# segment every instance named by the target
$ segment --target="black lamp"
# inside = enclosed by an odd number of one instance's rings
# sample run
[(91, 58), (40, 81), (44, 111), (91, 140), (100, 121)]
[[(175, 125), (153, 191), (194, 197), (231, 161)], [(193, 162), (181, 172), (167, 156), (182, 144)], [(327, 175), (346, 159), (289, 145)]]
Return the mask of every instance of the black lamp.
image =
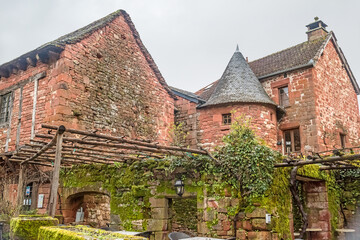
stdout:
[(184, 193), (184, 183), (181, 179), (177, 179), (175, 182), (174, 186), (176, 191), (176, 194), (181, 197)]

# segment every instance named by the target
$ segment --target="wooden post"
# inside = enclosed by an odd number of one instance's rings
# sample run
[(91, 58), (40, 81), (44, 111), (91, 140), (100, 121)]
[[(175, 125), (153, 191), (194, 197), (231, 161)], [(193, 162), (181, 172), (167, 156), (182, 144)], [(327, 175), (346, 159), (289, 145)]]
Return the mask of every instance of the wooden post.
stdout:
[(19, 211), (23, 204), (24, 192), (24, 184), (25, 166), (22, 164), (20, 164), (19, 177), (18, 181), (17, 198), (17, 211)]
[(53, 176), (51, 184), (51, 189), (49, 203), (49, 215), (52, 217), (56, 216), (55, 215), (57, 203), (59, 180), (59, 175), (61, 163), (62, 152), (63, 134), (66, 130), (64, 126), (62, 125), (60, 126), (59, 127), (56, 142), (56, 149), (54, 166), (53, 171)]

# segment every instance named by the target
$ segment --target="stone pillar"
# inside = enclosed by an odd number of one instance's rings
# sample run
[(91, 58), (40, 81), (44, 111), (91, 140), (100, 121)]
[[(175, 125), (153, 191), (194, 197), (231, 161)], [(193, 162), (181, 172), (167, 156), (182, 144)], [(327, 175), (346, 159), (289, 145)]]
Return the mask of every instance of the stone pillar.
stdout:
[(326, 185), (325, 181), (313, 181), (309, 182), (305, 182), (304, 187), (306, 198), (306, 209), (308, 209), (308, 229), (321, 229), (321, 231), (308, 232), (308, 239), (316, 240), (319, 239), (331, 239), (331, 233), (330, 214), (328, 206), (328, 198)]
[(149, 201), (151, 205), (151, 219), (147, 219), (147, 230), (155, 232), (151, 239), (162, 240), (167, 240), (168, 230), (168, 223), (169, 219), (168, 212), (169, 206), (168, 201), (170, 201), (166, 198), (160, 198), (150, 197)]

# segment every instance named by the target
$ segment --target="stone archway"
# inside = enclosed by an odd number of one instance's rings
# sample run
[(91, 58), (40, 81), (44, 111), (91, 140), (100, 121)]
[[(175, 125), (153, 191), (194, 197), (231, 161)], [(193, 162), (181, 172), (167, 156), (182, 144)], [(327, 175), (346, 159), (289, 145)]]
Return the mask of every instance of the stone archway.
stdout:
[[(86, 224), (90, 225), (94, 227), (107, 227), (110, 223), (110, 197), (104, 193), (94, 192), (81, 192), (69, 196), (66, 200), (63, 211), (65, 224), (70, 223)], [(79, 215), (77, 218), (77, 213), (81, 209), (83, 213), (83, 217), (79, 219)]]
[[(94, 227), (107, 227), (110, 223), (110, 194), (103, 190), (101, 187), (91, 186), (92, 187), (76, 188), (70, 188), (62, 189), (61, 200), (61, 209), (64, 219), (64, 224), (72, 223), (76, 223), (76, 219), (78, 224), (85, 224), (90, 225)], [(76, 216), (80, 208), (83, 212), (83, 217), (79, 221)]]

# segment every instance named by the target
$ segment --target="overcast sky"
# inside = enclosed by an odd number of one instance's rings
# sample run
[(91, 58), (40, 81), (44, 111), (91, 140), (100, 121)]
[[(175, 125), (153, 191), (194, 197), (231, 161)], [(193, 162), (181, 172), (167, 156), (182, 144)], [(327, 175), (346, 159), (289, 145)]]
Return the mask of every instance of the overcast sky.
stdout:
[(241, 53), (251, 61), (302, 42), (307, 39), (305, 26), (317, 16), (328, 25), (328, 30), (333, 30), (356, 78), (360, 82), (360, 0), (303, 0), (299, 1), (289, 0), (150, 0), (0, 0), (0, 64), (7, 62), (45, 43), (86, 25), (119, 9), (124, 9), (129, 13), (145, 45), (151, 54), (169, 85), (187, 90), (194, 91), (218, 79), (222, 74), (238, 43)]

